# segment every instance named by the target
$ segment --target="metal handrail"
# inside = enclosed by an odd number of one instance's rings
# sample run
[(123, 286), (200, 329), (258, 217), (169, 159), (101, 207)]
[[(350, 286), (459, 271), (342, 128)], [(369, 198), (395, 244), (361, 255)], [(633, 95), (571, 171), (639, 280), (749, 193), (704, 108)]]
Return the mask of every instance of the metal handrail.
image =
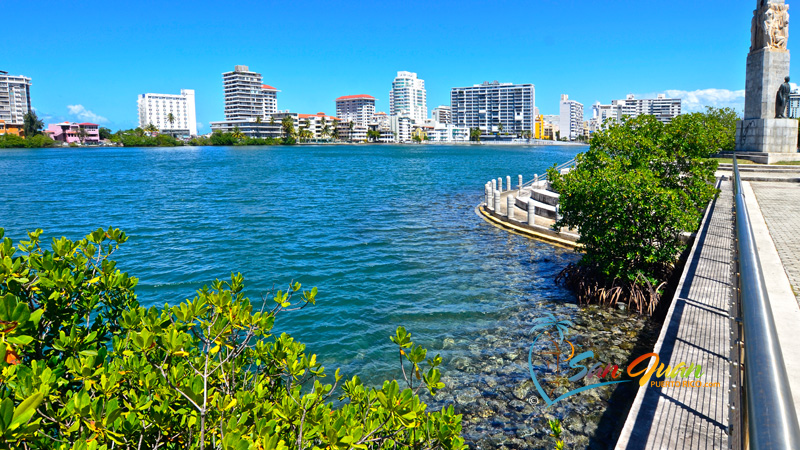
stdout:
[[(547, 181), (547, 171), (542, 175), (537, 175), (535, 178), (528, 182), (524, 184), (520, 187), (525, 188), (530, 186), (537, 182)], [(575, 160), (574, 158), (570, 160), (557, 166), (554, 170), (559, 171), (565, 168), (575, 166)]]
[(739, 299), (742, 317), (744, 349), (744, 382), (741, 386), (744, 390), (746, 413), (741, 416), (748, 424), (742, 424), (741, 432), (747, 432), (747, 440), (750, 449), (800, 449), (800, 429), (786, 370), (776, 330), (749, 215), (746, 208), (737, 161), (734, 155), (735, 234), (739, 273)]

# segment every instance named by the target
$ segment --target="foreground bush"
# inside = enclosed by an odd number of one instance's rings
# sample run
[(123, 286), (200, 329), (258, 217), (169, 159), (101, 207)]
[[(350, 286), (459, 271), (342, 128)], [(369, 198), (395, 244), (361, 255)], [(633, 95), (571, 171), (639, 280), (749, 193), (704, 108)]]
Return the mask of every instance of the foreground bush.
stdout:
[(596, 302), (613, 305), (621, 301), (641, 313), (652, 314), (677, 260), (685, 246), (681, 240), (681, 233), (695, 231), (699, 225), (704, 208), (716, 193), (713, 183), (717, 163), (707, 157), (732, 144), (730, 127), (736, 123), (730, 120), (731, 111), (710, 109), (707, 113), (683, 114), (666, 125), (649, 115), (623, 121), (595, 134), (588, 151), (577, 156), (575, 169), (565, 174), (549, 173), (553, 188), (560, 193), (560, 212), (563, 217), (556, 226), (578, 229), (585, 254), (580, 263), (565, 270), (558, 279), (577, 291), (581, 303)]
[(386, 381), (380, 389), (364, 386), (356, 375), (343, 383), (337, 369), (332, 381), (324, 385), (326, 371), (304, 347), (286, 334), (271, 334), (277, 314), (315, 304), (316, 288), (303, 291), (298, 283), (263, 300), (273, 306), (257, 308), (243, 295), (243, 276), (237, 275), (199, 290), (195, 298), (175, 306), (143, 308), (137, 302), (134, 289), (138, 281), (117, 269), (110, 256), (128, 237), (117, 229), (98, 230), (79, 242), (54, 238), (51, 251), (42, 249), (38, 229), (16, 247), (4, 237), (0, 251), (0, 447), (28, 449), (243, 449), (362, 448), (464, 448), (459, 415), (455, 415), (452, 406), (441, 412), (428, 412), (417, 395), (422, 388), (433, 394), (441, 387), (438, 356), (426, 360), (426, 350), (413, 344), (403, 327), (392, 337), (402, 356), (405, 388), (396, 381)]

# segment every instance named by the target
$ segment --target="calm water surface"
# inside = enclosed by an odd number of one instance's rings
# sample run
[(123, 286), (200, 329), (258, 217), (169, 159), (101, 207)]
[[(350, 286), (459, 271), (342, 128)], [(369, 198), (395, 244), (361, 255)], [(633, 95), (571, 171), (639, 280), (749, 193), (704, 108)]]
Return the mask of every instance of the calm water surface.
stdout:
[[(293, 280), (319, 288), (318, 306), (280, 317), (276, 325), (306, 344), (330, 370), (340, 366), (346, 374), (360, 373), (370, 382), (398, 376), (397, 356), (388, 338), (399, 324), (412, 331), (415, 341), (444, 355), (446, 362), (476, 355), (474, 344), (499, 329), (517, 333), (529, 325), (527, 314), (547, 308), (575, 316), (572, 295), (553, 284), (555, 274), (578, 257), (573, 253), (497, 230), (476, 216), (473, 209), (482, 199), (484, 182), (492, 178), (522, 173), (526, 179), (574, 156), (582, 147), (402, 146), (358, 146), (221, 147), (0, 150), (0, 225), (15, 242), (28, 230), (43, 228), (46, 235), (79, 239), (96, 227), (120, 227), (131, 237), (116, 256), (121, 268), (139, 278), (138, 295), (143, 305), (175, 304), (191, 296), (204, 284), (238, 271), (245, 275), (248, 295), (255, 297)], [(525, 347), (527, 343), (510, 340), (506, 345)]]

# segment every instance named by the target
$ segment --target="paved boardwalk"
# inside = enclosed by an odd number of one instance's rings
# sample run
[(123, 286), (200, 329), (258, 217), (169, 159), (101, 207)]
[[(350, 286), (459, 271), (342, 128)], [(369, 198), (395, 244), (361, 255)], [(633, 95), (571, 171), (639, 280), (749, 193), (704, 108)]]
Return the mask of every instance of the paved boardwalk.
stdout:
[(729, 301), (731, 297), (732, 277), (731, 273), (733, 224), (732, 207), (732, 187), (730, 181), (722, 181), (720, 185), (721, 193), (709, 209), (685, 268), (681, 281), (654, 351), (660, 355), (661, 362), (673, 366), (682, 363), (703, 365), (704, 374), (700, 380), (704, 383), (718, 383), (718, 387), (640, 387), (616, 449), (724, 449), (728, 447), (728, 412), (730, 329)]
[(774, 243), (794, 291), (795, 295), (800, 303), (800, 259), (800, 184), (787, 182), (750, 182)]

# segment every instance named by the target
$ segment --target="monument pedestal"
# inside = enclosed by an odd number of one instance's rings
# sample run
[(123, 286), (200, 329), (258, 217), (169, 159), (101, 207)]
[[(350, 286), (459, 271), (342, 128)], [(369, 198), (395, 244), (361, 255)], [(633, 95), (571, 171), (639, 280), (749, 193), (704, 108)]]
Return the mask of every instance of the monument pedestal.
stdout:
[(794, 119), (747, 119), (737, 122), (736, 131), (736, 144), (735, 151), (747, 153), (741, 156), (759, 163), (769, 164), (782, 161), (795, 161), (800, 160), (800, 153), (798, 153), (798, 121)]

